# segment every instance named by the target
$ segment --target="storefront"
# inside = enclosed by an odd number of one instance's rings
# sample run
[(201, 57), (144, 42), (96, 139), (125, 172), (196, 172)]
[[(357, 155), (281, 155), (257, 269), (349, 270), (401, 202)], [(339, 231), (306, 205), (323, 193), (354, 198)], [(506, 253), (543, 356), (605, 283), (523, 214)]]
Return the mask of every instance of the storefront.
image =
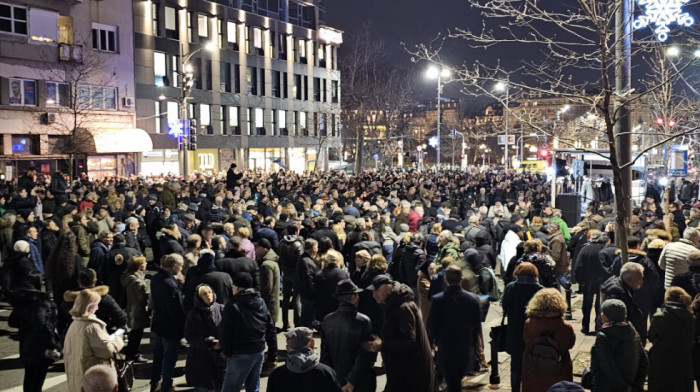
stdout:
[(261, 169), (264, 171), (278, 170), (281, 168), (287, 169), (286, 160), (286, 152), (284, 148), (249, 148), (248, 163), (248, 167), (251, 169)]
[(98, 155), (100, 156), (91, 155), (87, 157), (87, 172), (89, 177), (95, 178), (110, 177), (114, 176), (121, 177), (126, 177), (137, 173), (136, 163), (131, 155), (127, 154), (118, 154), (114, 155)]
[(140, 173), (144, 175), (158, 175), (172, 173), (179, 173), (179, 168), (178, 149), (154, 149), (153, 151), (143, 152), (140, 167), (141, 165)]
[(189, 156), (189, 171), (191, 172), (195, 171), (199, 173), (203, 172), (206, 173), (211, 173), (219, 171), (219, 149), (198, 149), (195, 151), (188, 151)]
[(152, 143), (150, 138), (144, 130), (135, 128), (127, 128), (125, 129), (102, 129), (91, 132), (94, 143), (94, 154), (87, 155), (86, 168), (80, 168), (81, 172), (87, 170), (88, 176), (95, 178), (116, 176), (123, 177), (127, 177), (133, 174), (138, 174), (138, 167), (135, 153), (141, 153), (152, 150)]

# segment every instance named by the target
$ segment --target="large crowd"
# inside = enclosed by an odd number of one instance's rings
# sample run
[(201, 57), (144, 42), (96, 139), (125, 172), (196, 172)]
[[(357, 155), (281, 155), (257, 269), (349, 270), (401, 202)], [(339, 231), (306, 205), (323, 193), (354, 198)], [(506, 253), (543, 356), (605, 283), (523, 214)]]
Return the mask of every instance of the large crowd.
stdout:
[[(563, 319), (568, 307), (561, 290), (576, 290), (583, 295), (582, 333), (596, 335), (589, 372), (582, 382), (595, 391), (642, 391), (646, 381), (649, 391), (692, 391), (694, 380), (700, 380), (700, 329), (695, 320), (700, 309), (695, 298), (700, 290), (700, 205), (693, 205), (698, 187), (689, 182), (666, 188), (667, 208), (662, 208), (662, 190), (650, 184), (644, 203), (634, 209), (628, 230), (629, 262), (624, 263), (614, 241), (615, 223), (611, 192), (595, 192), (579, 222), (566, 222), (561, 211), (550, 206), (550, 184), (542, 174), (471, 171), (370, 171), (351, 176), (339, 171), (310, 173), (241, 171), (234, 165), (220, 176), (199, 174), (186, 179), (166, 176), (92, 180), (84, 175), (72, 180), (60, 171), (48, 177), (31, 168), (14, 181), (0, 185), (0, 289), (12, 308), (9, 325), (18, 329), (25, 391), (41, 391), (49, 367), (64, 360), (69, 392), (119, 390), (124, 363), (151, 362), (151, 391), (173, 391), (173, 374), (181, 349), (186, 349), (186, 381), (196, 391), (259, 391), (261, 377), (268, 377), (267, 391), (376, 391), (378, 373), (386, 372), (386, 392), (461, 391), (462, 377), (488, 371), (491, 365), (483, 354), (489, 332), (481, 329), (492, 302), (501, 300), (504, 325), (494, 347), (511, 355), (511, 384), (514, 391), (544, 391), (570, 387), (573, 379), (570, 351), (576, 338), (572, 325)], [(150, 346), (141, 346), (145, 331), (150, 330)], [(278, 347), (278, 333), (284, 332), (284, 347)]]

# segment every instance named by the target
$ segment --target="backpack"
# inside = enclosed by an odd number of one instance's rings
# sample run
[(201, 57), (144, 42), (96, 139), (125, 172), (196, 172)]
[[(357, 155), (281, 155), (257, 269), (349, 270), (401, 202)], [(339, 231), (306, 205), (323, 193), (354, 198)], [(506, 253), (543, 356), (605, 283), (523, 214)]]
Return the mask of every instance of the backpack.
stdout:
[(420, 221), (419, 222), (418, 232), (419, 232), (424, 235), (424, 238), (428, 238), (427, 237), (430, 233), (435, 223), (432, 219), (428, 217)]
[(544, 331), (533, 343), (532, 347), (526, 354), (529, 360), (529, 365), (532, 370), (549, 375), (554, 375), (559, 373), (562, 365), (562, 357), (560, 347), (554, 338), (552, 332)]

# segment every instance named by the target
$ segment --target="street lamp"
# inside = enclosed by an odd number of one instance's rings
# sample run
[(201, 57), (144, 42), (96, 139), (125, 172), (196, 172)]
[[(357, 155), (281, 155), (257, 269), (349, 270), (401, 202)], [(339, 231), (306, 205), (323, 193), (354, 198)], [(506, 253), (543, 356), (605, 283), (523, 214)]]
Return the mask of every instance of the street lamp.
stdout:
[(181, 165), (181, 172), (186, 179), (188, 172), (188, 156), (187, 147), (189, 140), (190, 133), (186, 121), (188, 117), (187, 112), (187, 102), (190, 98), (191, 90), (194, 84), (194, 68), (188, 61), (196, 54), (203, 50), (212, 51), (218, 46), (213, 42), (207, 42), (202, 46), (184, 55), (184, 45), (180, 44), (179, 50), (180, 60), (180, 70), (181, 82), (179, 85), (181, 94), (179, 98), (172, 97), (168, 97), (162, 94), (157, 98), (160, 100), (171, 100), (178, 103), (180, 115), (181, 133), (178, 137), (179, 160)]
[(437, 155), (437, 159), (436, 172), (439, 172), (440, 168), (440, 138), (441, 116), (441, 97), (443, 85), (441, 79), (450, 77), (450, 72), (448, 68), (443, 68), (439, 70), (436, 66), (431, 66), (427, 71), (427, 77), (430, 79), (437, 79), (437, 145), (436, 149)]
[(506, 80), (505, 82), (501, 81), (496, 84), (495, 87), (496, 91), (505, 91), (505, 103), (504, 112), (505, 120), (504, 118), (505, 138), (505, 146), (506, 144), (505, 152), (504, 167), (507, 174), (508, 168), (508, 139), (509, 113), (508, 114), (509, 107), (509, 84)]

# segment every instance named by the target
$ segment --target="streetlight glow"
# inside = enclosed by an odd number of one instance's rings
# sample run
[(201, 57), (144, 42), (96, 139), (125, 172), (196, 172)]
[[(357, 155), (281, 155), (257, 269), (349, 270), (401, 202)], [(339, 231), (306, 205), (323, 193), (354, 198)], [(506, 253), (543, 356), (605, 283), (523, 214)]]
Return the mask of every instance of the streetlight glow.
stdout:
[(428, 68), (426, 72), (427, 77), (431, 79), (434, 79), (438, 77), (438, 71), (437, 67), (433, 66), (432, 66)]
[(508, 84), (502, 81), (498, 81), (500, 82), (496, 83), (495, 87), (494, 87), (496, 91), (505, 91)]
[(205, 44), (204, 49), (208, 51), (212, 51), (216, 49), (217, 47), (216, 43), (210, 41)]
[(668, 56), (672, 57), (676, 57), (680, 55), (680, 49), (676, 46), (672, 46), (668, 48), (666, 52)]

